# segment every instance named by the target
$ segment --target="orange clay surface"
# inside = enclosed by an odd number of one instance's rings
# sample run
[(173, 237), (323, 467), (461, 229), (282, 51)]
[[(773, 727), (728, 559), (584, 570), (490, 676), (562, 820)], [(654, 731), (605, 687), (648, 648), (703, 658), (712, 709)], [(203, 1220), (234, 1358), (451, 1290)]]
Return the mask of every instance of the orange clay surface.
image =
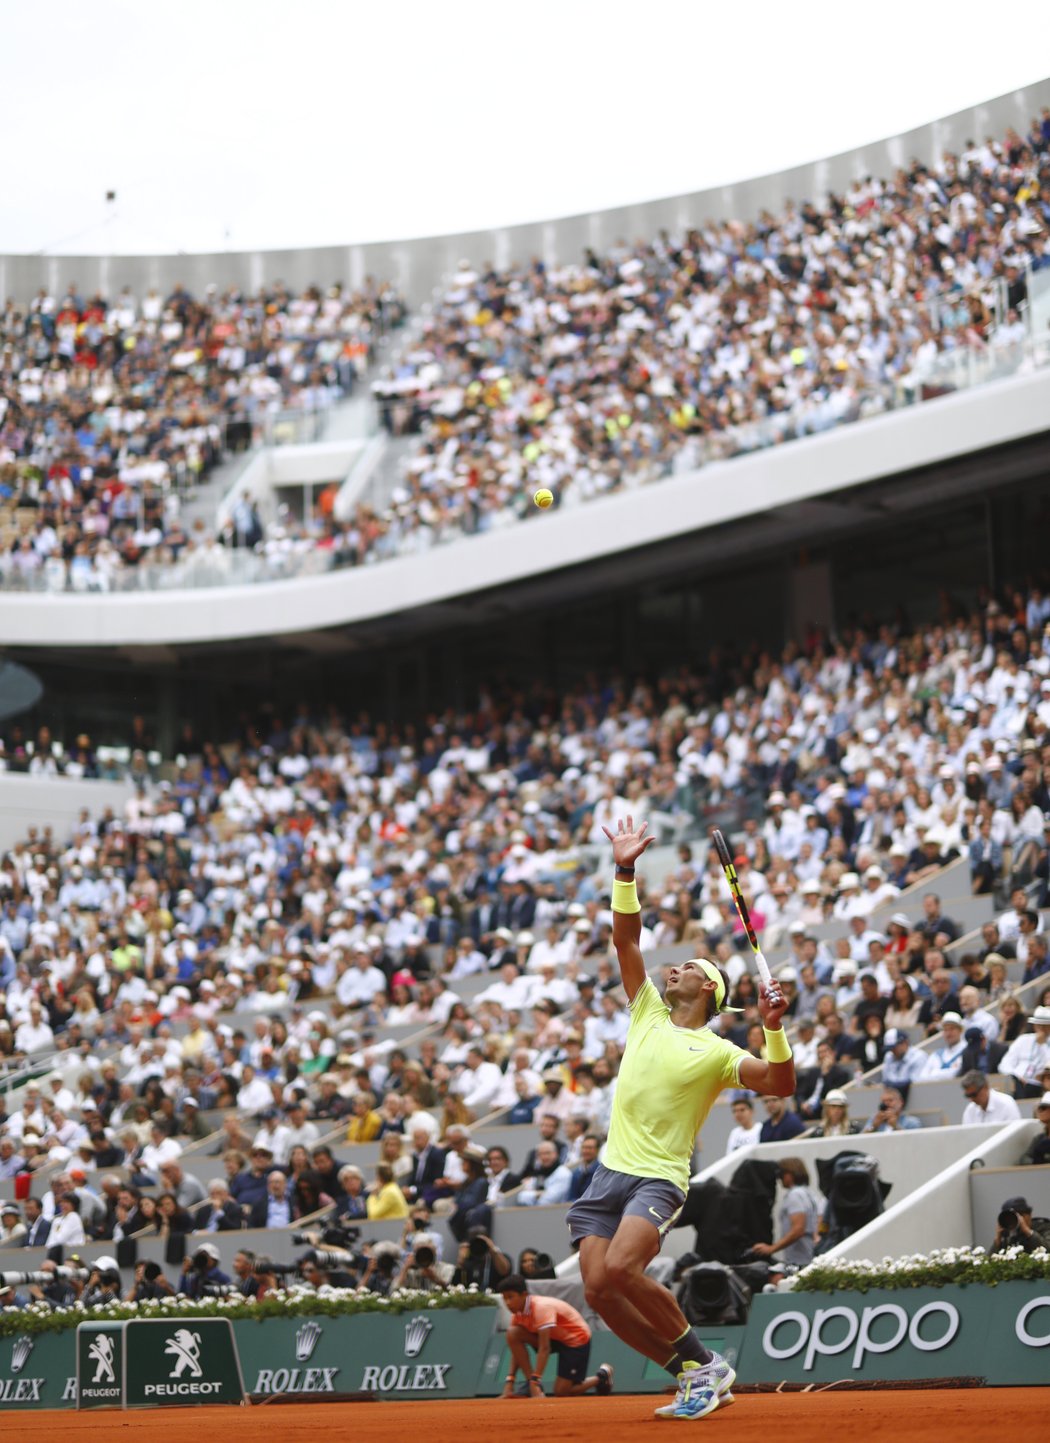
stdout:
[[(614, 1395), (608, 1398), (487, 1400), (354, 1403), (288, 1404), (220, 1408), (206, 1406), (121, 1412), (32, 1411), (0, 1413), (0, 1436), (22, 1443), (52, 1443), (71, 1440), (183, 1443), (228, 1443), (271, 1436), (280, 1443), (352, 1443), (484, 1443), (498, 1439), (516, 1443), (559, 1443), (563, 1440), (629, 1440), (673, 1436), (666, 1421), (653, 1418), (653, 1409), (670, 1399), (660, 1395)], [(671, 1420), (676, 1428), (698, 1431), (712, 1443), (770, 1443), (770, 1439), (837, 1439), (879, 1443), (915, 1439), (927, 1443), (1004, 1443), (1033, 1443), (1050, 1438), (1048, 1388), (986, 1388), (982, 1389), (739, 1396), (734, 1405), (698, 1422)]]

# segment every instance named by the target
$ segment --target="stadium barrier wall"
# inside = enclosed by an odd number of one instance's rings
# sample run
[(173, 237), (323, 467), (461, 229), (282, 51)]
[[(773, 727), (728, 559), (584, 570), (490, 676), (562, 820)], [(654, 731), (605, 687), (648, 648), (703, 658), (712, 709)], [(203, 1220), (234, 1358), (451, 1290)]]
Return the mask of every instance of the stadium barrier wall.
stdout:
[(761, 1294), (754, 1298), (737, 1370), (741, 1383), (830, 1383), (845, 1379), (914, 1381), (950, 1377), (982, 1377), (993, 1386), (1046, 1385), (1050, 1338), (1050, 1282), (1008, 1282), (992, 1288), (950, 1286), (817, 1294)]
[(255, 289), (280, 279), (295, 291), (340, 280), (359, 288), (369, 275), (396, 282), (413, 306), (423, 303), (463, 259), (476, 266), (500, 266), (538, 256), (548, 265), (577, 261), (586, 247), (599, 249), (714, 219), (751, 217), (766, 209), (777, 211), (788, 201), (816, 200), (866, 174), (888, 178), (916, 157), (931, 165), (947, 150), (960, 151), (970, 141), (1003, 134), (1010, 125), (1025, 133), (1041, 106), (1050, 104), (1050, 82), (1047, 78), (900, 134), (776, 173), (712, 187), (706, 190), (572, 216), (462, 233), (351, 245), (193, 254), (125, 256), (0, 255), (0, 296), (27, 302), (42, 286), (58, 297), (73, 278), (84, 294), (113, 293), (127, 283), (139, 295), (153, 285), (166, 293), (179, 283), (200, 295), (209, 284)]
[(0, 853), (26, 838), (28, 826), (35, 826), (40, 831), (49, 826), (55, 835), (64, 839), (68, 835), (83, 809), (87, 809), (96, 821), (106, 807), (110, 807), (117, 816), (123, 817), (125, 804), (135, 791), (130, 782), (93, 780), (40, 776), (22, 773), (0, 772)]
[[(862, 1381), (906, 1381), (965, 1376), (981, 1377), (994, 1386), (1044, 1385), (1050, 1339), (1050, 1283), (1008, 1282), (995, 1288), (951, 1286), (812, 1294), (758, 1294), (745, 1327), (702, 1325), (700, 1336), (735, 1362), (741, 1384), (830, 1383), (846, 1378)], [(421, 1310), (411, 1314), (232, 1320), (245, 1391), (255, 1395), (371, 1391), (379, 1398), (492, 1396), (501, 1390), (508, 1360), (500, 1308), (479, 1308), (463, 1313)], [(0, 1339), (0, 1411), (77, 1406), (77, 1329), (60, 1334), (17, 1334)], [(664, 1391), (668, 1375), (603, 1331), (592, 1337), (592, 1364), (610, 1360), (617, 1369), (617, 1391), (639, 1393)], [(147, 1327), (201, 1331), (204, 1320), (177, 1318)], [(552, 1381), (554, 1359), (544, 1381)]]

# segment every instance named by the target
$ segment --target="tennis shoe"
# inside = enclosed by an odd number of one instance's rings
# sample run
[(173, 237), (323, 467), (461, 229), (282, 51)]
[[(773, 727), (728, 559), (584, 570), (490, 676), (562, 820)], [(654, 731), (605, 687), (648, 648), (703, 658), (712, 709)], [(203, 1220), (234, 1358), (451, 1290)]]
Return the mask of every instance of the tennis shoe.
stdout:
[(614, 1370), (612, 1364), (604, 1363), (599, 1366), (596, 1374), (597, 1380), (596, 1393), (600, 1396), (607, 1396), (613, 1392), (613, 1378)]
[(734, 1401), (730, 1390), (736, 1377), (735, 1371), (727, 1361), (716, 1354), (710, 1364), (703, 1366), (688, 1360), (678, 1375), (678, 1389), (673, 1402), (655, 1410), (655, 1416), (662, 1418), (701, 1418)]

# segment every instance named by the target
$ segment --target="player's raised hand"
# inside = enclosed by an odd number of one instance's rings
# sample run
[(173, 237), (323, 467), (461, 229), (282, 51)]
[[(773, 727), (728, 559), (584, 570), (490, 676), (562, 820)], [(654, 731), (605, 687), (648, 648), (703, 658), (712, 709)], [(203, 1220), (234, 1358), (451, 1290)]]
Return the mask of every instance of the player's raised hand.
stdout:
[(780, 1027), (788, 1003), (775, 977), (770, 983), (759, 988), (758, 1008), (764, 1027), (774, 1030)]
[(648, 822), (642, 822), (636, 829), (632, 815), (628, 815), (625, 819), (619, 819), (615, 833), (603, 826), (602, 830), (612, 843), (615, 863), (618, 867), (633, 868), (637, 859), (655, 840), (655, 836), (647, 836)]

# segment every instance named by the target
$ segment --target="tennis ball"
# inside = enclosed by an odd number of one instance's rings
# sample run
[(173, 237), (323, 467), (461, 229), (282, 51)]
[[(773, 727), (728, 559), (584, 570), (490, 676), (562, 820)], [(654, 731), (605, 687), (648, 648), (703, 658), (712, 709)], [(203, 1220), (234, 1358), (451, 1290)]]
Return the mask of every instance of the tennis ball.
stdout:
[(542, 509), (548, 509), (553, 503), (554, 498), (552, 492), (548, 489), (541, 489), (536, 491), (533, 498), (535, 505)]

